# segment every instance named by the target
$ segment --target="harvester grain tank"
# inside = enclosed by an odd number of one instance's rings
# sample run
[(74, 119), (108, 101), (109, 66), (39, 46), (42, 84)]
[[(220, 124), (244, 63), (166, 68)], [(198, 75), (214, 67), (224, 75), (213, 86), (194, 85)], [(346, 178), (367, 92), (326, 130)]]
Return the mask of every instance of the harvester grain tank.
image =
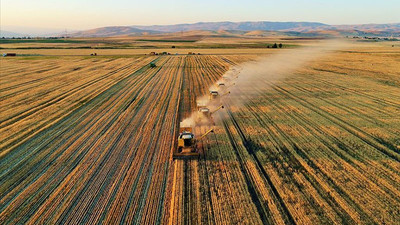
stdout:
[(202, 115), (203, 115), (207, 117), (211, 116), (210, 115), (210, 111), (209, 108), (205, 107), (203, 107), (198, 110)]

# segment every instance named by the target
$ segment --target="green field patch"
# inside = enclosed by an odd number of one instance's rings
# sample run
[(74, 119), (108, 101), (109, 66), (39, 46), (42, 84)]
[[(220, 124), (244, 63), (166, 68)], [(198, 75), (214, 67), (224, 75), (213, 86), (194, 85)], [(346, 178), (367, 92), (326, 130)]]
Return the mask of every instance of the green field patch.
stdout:
[(25, 43), (85, 43), (85, 41), (77, 40), (59, 39), (0, 39), (0, 44), (6, 44)]
[(196, 40), (170, 40), (166, 39), (168, 40), (164, 39), (139, 39), (135, 41), (155, 42), (165, 42), (169, 43), (167, 42), (177, 43), (181, 42), (188, 43), (192, 43), (198, 41)]

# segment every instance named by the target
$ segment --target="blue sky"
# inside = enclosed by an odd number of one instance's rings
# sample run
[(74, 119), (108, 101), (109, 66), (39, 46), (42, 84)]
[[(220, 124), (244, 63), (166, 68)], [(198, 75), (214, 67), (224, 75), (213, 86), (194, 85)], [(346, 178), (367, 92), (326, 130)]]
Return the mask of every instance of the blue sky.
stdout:
[(185, 23), (217, 21), (302, 21), (321, 22), (329, 24), (389, 23), (400, 22), (400, 0), (373, 1), (369, 0), (328, 0), (324, 1), (314, 0), (282, 0), (278, 1), (240, 0), (233, 1), (223, 0), (175, 0), (171, 1), (151, 0), (115, 0), (111, 1), (99, 0), (1, 0), (1, 28), (25, 27), (68, 29), (84, 29), (116, 25), (141, 25)]

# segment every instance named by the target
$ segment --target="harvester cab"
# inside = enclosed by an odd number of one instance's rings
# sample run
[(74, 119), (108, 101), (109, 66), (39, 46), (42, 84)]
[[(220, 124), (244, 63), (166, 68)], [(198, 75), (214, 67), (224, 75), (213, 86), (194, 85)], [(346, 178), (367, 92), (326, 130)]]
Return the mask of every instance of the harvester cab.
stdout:
[(197, 102), (197, 109), (199, 112), (201, 108), (206, 108), (206, 103), (204, 102)]
[(218, 91), (210, 91), (210, 95), (209, 93), (210, 99), (216, 99), (217, 98), (219, 94), (218, 95)]
[(202, 107), (197, 110), (203, 115), (207, 117), (211, 116), (210, 115), (210, 111), (209, 108), (205, 107)]
[(199, 107), (198, 109), (197, 120), (195, 120), (199, 123), (207, 121), (207, 123), (212, 122), (213, 122), (213, 118), (212, 115), (219, 110), (224, 108), (223, 104), (222, 106), (221, 104), (220, 106), (212, 110), (211, 110), (207, 107)]
[(194, 135), (192, 132), (192, 127), (180, 127), (180, 130), (178, 140), (178, 153), (190, 153), (195, 152), (195, 142)]

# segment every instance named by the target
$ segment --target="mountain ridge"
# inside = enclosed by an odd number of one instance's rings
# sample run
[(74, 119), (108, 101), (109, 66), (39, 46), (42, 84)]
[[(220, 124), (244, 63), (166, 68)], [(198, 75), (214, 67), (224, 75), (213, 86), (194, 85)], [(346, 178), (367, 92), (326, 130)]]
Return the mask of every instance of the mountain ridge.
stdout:
[[(373, 36), (375, 35), (388, 37), (393, 36), (400, 37), (400, 23), (374, 24), (375, 23), (365, 24), (358, 24), (348, 25), (344, 24), (340, 25), (333, 25), (317, 22), (282, 22), (260, 21), (253, 21), (237, 22), (223, 21), (221, 22), (209, 22), (187, 23), (168, 25), (155, 25), (143, 26), (139, 25), (125, 26), (112, 26), (102, 27), (69, 33), (68, 36), (75, 37), (97, 37), (128, 36), (132, 36), (155, 35), (165, 33), (171, 33), (195, 31), (201, 31), (199, 30), (223, 33), (220, 31), (226, 31), (226, 33), (236, 34), (242, 32), (262, 31), (273, 32), (282, 32), (282, 34), (297, 35), (312, 35), (317, 36), (321, 34), (323, 36), (353, 36)], [(10, 32), (7, 33), (14, 33), (20, 36), (20, 32)]]

